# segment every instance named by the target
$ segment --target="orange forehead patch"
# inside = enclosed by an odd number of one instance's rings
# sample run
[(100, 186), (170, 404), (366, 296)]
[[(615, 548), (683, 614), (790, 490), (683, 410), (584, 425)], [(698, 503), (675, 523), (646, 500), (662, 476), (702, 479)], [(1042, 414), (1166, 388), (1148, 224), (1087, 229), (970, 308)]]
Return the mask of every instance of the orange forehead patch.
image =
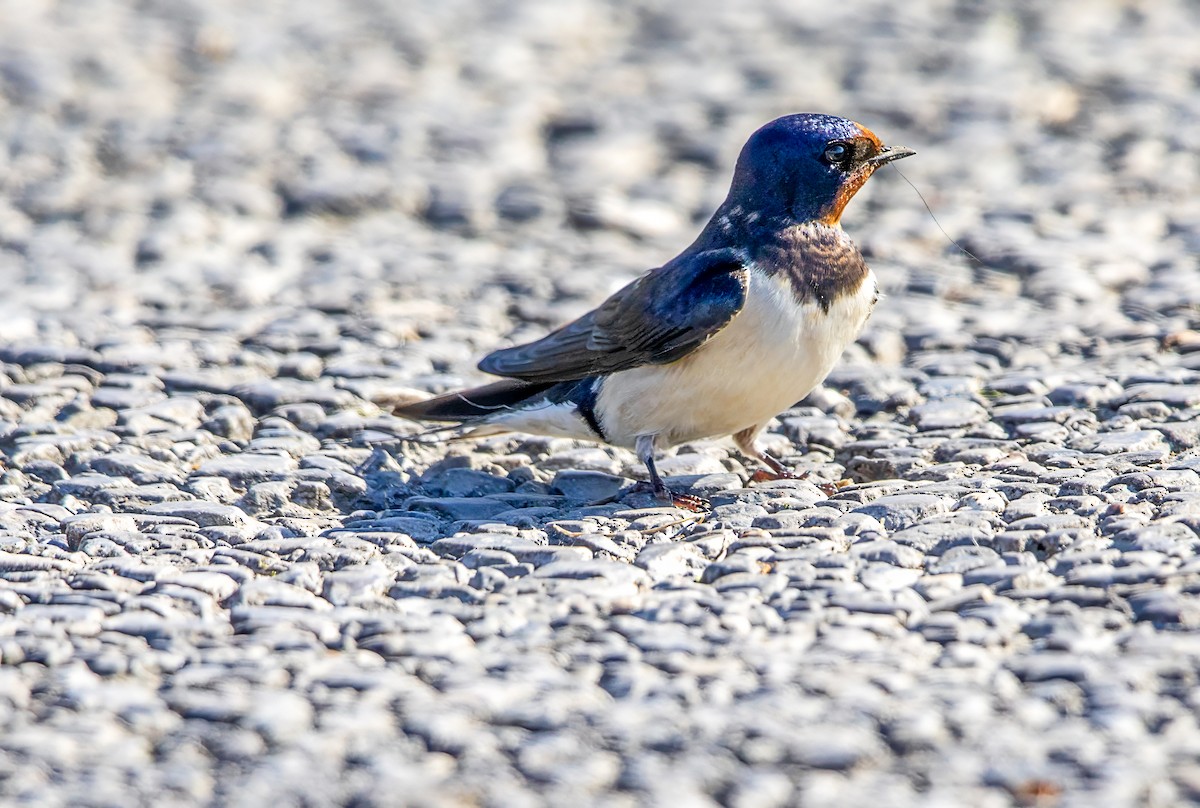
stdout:
[(873, 143), (877, 150), (883, 150), (883, 145), (879, 138), (870, 130), (854, 121), (854, 124), (860, 131), (863, 137), (865, 137)]
[[(858, 192), (873, 173), (876, 166), (868, 163), (861, 166), (853, 172), (841, 186), (833, 200), (823, 211), (818, 221), (828, 225), (837, 225), (844, 210), (849, 201)], [(869, 140), (874, 145), (876, 153), (885, 149), (879, 138), (869, 129), (855, 122), (855, 126), (860, 130), (861, 136)]]

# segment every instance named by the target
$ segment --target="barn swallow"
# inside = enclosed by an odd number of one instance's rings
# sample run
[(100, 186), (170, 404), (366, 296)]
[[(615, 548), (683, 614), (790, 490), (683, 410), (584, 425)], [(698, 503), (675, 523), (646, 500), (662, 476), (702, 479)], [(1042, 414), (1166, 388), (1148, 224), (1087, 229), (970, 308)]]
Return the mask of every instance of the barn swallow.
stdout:
[(793, 476), (785, 465), (756, 446), (756, 437), (768, 421), (800, 400), (825, 378), (847, 345), (857, 338), (878, 298), (876, 278), (839, 223), (846, 204), (880, 166), (915, 153), (907, 148), (885, 147), (872, 131), (848, 119), (820, 114), (794, 114), (775, 119), (752, 134), (738, 157), (729, 194), (693, 243), (672, 260), (630, 282), (589, 313), (534, 342), (494, 351), (479, 362), (479, 369), (506, 379), (399, 407), (395, 413), (408, 419), (453, 422), (459, 436), (481, 436), (513, 431), (598, 441), (634, 450), (647, 469), (652, 490), (660, 500), (687, 506), (698, 499), (670, 492), (655, 467), (656, 450), (690, 441), (731, 435), (740, 452), (766, 466), (769, 480)]

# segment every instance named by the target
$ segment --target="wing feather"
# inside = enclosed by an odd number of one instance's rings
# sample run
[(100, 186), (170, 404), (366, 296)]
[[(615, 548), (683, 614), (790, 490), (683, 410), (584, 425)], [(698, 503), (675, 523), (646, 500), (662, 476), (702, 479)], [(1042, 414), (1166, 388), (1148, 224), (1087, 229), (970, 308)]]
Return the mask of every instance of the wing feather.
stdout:
[(496, 351), (480, 361), (479, 368), (493, 374), (537, 382), (564, 381), (602, 373), (609, 373), (645, 365), (675, 362), (712, 338), (734, 318), (745, 304), (748, 279), (746, 263), (735, 250), (723, 249), (682, 256), (628, 284), (591, 312), (532, 343)]

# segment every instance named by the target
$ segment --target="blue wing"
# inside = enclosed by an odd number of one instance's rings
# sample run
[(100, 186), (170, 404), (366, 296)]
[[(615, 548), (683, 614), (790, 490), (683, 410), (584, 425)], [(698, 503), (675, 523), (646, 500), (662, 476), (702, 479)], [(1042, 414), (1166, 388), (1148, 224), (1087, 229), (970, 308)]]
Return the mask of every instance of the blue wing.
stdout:
[(535, 342), (497, 351), (482, 359), (479, 368), (492, 374), (539, 382), (564, 381), (646, 365), (673, 362), (699, 347), (727, 325), (745, 305), (748, 281), (746, 262), (731, 248), (684, 255), (628, 284), (591, 312)]

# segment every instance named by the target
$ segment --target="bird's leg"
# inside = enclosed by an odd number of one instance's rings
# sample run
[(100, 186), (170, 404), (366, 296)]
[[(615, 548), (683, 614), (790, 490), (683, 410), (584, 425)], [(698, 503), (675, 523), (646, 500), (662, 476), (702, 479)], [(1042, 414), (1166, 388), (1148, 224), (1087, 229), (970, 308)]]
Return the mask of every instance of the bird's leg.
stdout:
[[(809, 472), (797, 473), (779, 460), (757, 446), (755, 439), (761, 428), (760, 424), (734, 434), (733, 438), (736, 446), (744, 455), (757, 461), (768, 468), (757, 470), (751, 478), (752, 483), (785, 479), (803, 480), (809, 478)], [(817, 483), (817, 487), (824, 493), (830, 496), (838, 491), (837, 483)]]
[(657, 470), (655, 461), (656, 435), (641, 435), (636, 438), (635, 449), (636, 453), (647, 469), (650, 479), (652, 491), (661, 498), (665, 498), (670, 493)]
[(754, 476), (755, 481), (786, 479), (803, 479), (807, 474), (798, 475), (779, 460), (758, 447), (754, 439), (762, 428), (759, 424), (734, 434), (733, 438), (736, 446), (742, 454), (757, 461), (767, 467), (770, 471), (759, 470)]
[(653, 493), (659, 500), (687, 510), (699, 512), (709, 509), (709, 503), (701, 497), (688, 494), (678, 494), (671, 491), (666, 485), (659, 474), (655, 463), (655, 452), (657, 435), (638, 435), (635, 444), (635, 450), (639, 458), (646, 467), (650, 478), (650, 486)]

